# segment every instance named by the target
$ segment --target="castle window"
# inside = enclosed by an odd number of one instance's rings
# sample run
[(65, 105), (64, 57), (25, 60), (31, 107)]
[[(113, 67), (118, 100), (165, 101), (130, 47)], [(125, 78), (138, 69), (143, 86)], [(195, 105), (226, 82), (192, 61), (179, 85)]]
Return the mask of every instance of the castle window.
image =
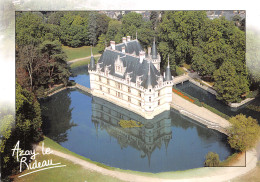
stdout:
[(130, 81), (130, 78), (128, 76), (127, 78), (127, 82), (129, 85)]
[(139, 100), (139, 105), (141, 108), (141, 102)]
[(110, 93), (110, 88), (108, 88), (108, 93)]
[(151, 89), (149, 89), (149, 92), (151, 92)]
[(99, 80), (101, 83), (101, 76), (99, 76)]
[(102, 90), (102, 86), (100, 84), (100, 90)]
[(132, 97), (128, 96), (128, 102), (131, 102), (131, 98)]
[(141, 97), (141, 92), (139, 90), (139, 97)]
[(137, 87), (140, 87), (140, 81), (137, 81)]
[(128, 88), (128, 92), (131, 93), (131, 90), (129, 86)]
[(149, 102), (151, 102), (151, 97), (149, 97)]
[(119, 99), (121, 94), (120, 93), (120, 92), (116, 92), (116, 95)]
[(158, 91), (158, 98), (160, 95), (160, 91)]
[(158, 107), (160, 104), (160, 100), (158, 100)]
[(107, 80), (107, 84), (109, 85), (110, 84), (110, 80), (108, 78)]
[(117, 82), (116, 85), (117, 88), (120, 89), (121, 89), (121, 84)]

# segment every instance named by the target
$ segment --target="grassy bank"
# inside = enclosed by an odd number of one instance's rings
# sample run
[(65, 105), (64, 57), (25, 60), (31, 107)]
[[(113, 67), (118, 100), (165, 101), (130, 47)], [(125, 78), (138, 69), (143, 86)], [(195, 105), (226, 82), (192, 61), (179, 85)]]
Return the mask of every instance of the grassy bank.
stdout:
[(44, 143), (46, 147), (49, 147), (54, 150), (62, 152), (66, 154), (68, 154), (89, 162), (93, 163), (101, 167), (111, 170), (123, 172), (136, 175), (152, 177), (168, 179), (183, 179), (189, 177), (195, 177), (199, 175), (207, 175), (209, 169), (203, 168), (199, 168), (182, 171), (178, 171), (155, 173), (142, 172), (129, 170), (125, 170), (108, 166), (104, 164), (96, 162), (81, 156), (72, 152), (65, 148), (61, 146), (57, 143), (47, 137), (44, 138)]
[[(14, 181), (37, 181), (41, 182), (46, 181), (88, 181), (121, 181), (117, 179), (109, 176), (103, 175), (99, 173), (86, 169), (81, 166), (63, 158), (55, 155), (38, 155), (37, 158), (38, 161), (48, 160), (52, 159), (54, 163), (61, 163), (62, 165), (66, 165), (66, 167), (56, 168), (42, 171), (18, 178), (19, 175), (25, 174), (32, 171), (25, 170), (21, 174), (14, 176)], [(59, 151), (63, 153), (71, 155), (86, 161), (90, 162), (107, 169), (112, 170), (143, 176), (153, 177), (167, 179), (182, 179), (196, 177), (201, 176), (205, 176), (214, 171), (214, 168), (199, 168), (182, 171), (169, 172), (153, 173), (147, 173), (135, 171), (128, 170), (124, 170), (107, 166), (103, 164), (97, 162), (91, 161), (91, 160), (74, 153), (65, 148), (61, 146), (57, 143), (50, 139), (44, 136), (44, 141), (45, 148), (49, 147), (53, 150)]]
[[(73, 48), (66, 46), (62, 46), (63, 50), (67, 55), (68, 56), (67, 61), (70, 61), (74, 59), (86, 57), (91, 56), (91, 47), (89, 46), (84, 46), (77, 48)], [(92, 49), (93, 55), (98, 54), (99, 54), (97, 49), (96, 47), (92, 47)]]
[(245, 155), (245, 153), (235, 153), (230, 156), (225, 160), (220, 162), (220, 166), (223, 167), (231, 166), (243, 155)]
[[(19, 178), (18, 175), (14, 176), (14, 181), (21, 182), (31, 181), (44, 182), (49, 181), (53, 181), (72, 182), (70, 181), (77, 182), (91, 181), (104, 182), (102, 181), (114, 182), (121, 181), (117, 179), (109, 176), (103, 175), (97, 172), (83, 168), (83, 167), (70, 161), (56, 155), (48, 154), (50, 155), (38, 155), (37, 157), (37, 161), (50, 160), (52, 160), (54, 164), (55, 163), (60, 163), (63, 165), (67, 165), (64, 167), (54, 168), (41, 171), (24, 176), (23, 176)], [(26, 170), (22, 172), (19, 176), (33, 171), (34, 170)]]
[[(71, 68), (74, 68), (86, 65), (90, 63), (90, 59), (91, 58), (87, 59), (75, 62), (71, 64), (70, 65)], [(100, 57), (101, 56), (99, 56), (97, 57), (95, 57), (96, 63), (97, 61)]]

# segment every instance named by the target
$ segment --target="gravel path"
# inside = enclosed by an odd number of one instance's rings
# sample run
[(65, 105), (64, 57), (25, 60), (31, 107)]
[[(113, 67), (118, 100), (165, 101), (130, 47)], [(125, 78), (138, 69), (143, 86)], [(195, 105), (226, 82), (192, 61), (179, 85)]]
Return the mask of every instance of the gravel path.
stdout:
[[(79, 58), (68, 61), (66, 62), (70, 64), (75, 62), (87, 59), (91, 58), (91, 56), (86, 57), (80, 58)], [(96, 54), (98, 55), (94, 55), (94, 57), (98, 57), (102, 55), (100, 54)]]

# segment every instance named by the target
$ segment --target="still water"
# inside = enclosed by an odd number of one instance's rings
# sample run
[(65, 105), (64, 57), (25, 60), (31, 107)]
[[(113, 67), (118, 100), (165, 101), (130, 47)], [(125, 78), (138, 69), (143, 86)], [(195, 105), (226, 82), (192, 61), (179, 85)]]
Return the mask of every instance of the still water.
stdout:
[[(78, 90), (65, 90), (41, 101), (44, 134), (60, 144), (64, 147), (80, 155), (95, 161), (114, 167), (146, 172), (159, 172), (183, 170), (202, 167), (205, 159), (205, 155), (210, 151), (218, 153), (221, 161), (225, 159), (233, 153), (230, 148), (226, 143), (226, 137), (222, 134), (199, 125), (199, 124), (191, 119), (185, 117), (173, 110), (164, 112), (151, 120), (147, 120), (136, 114), (104, 100), (96, 97), (91, 96)], [(143, 127), (123, 129), (118, 123), (122, 119), (127, 120), (131, 119), (142, 123)]]
[(177, 88), (190, 95), (198, 99), (199, 99), (199, 101), (206, 103), (206, 104), (215, 108), (225, 114), (229, 116), (234, 116), (240, 113), (250, 116), (258, 120), (259, 124), (260, 122), (260, 116), (259, 112), (252, 110), (246, 107), (250, 104), (256, 106), (260, 106), (260, 97), (258, 97), (249, 103), (245, 104), (242, 106), (238, 108), (232, 108), (228, 106), (222, 102), (216, 99), (216, 96), (204, 90), (199, 87), (188, 81), (182, 84), (178, 84), (177, 87)]

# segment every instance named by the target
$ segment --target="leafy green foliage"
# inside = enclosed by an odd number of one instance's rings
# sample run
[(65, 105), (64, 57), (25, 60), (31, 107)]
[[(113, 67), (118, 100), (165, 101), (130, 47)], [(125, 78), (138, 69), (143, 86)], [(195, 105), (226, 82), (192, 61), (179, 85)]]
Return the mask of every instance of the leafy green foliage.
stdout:
[(42, 31), (44, 27), (43, 21), (41, 17), (39, 15), (31, 13), (32, 12), (25, 12), (27, 13), (22, 13), (20, 17), (19, 15), (16, 20), (16, 43), (19, 45), (38, 44), (42, 40), (44, 36), (44, 32)]
[(205, 159), (204, 166), (207, 167), (215, 167), (219, 166), (220, 163), (219, 156), (218, 154), (213, 152), (209, 152), (206, 156), (206, 161)]
[(10, 138), (12, 130), (11, 131), (13, 124), (14, 126), (14, 119), (13, 115), (6, 115), (1, 118), (0, 119), (0, 133), (2, 137), (2, 139), (0, 141), (0, 153), (4, 152), (5, 146), (6, 141)]
[[(96, 47), (97, 47), (99, 53), (101, 53), (105, 50), (107, 42), (106, 40), (106, 36), (107, 35), (103, 34), (99, 37), (98, 43)], [(113, 40), (112, 38), (111, 40)]]
[(260, 127), (258, 124), (257, 120), (249, 116), (248, 118), (244, 115), (240, 114), (233, 117), (229, 119), (231, 120), (229, 120), (232, 125), (229, 129), (228, 131), (229, 135), (228, 140), (231, 147), (239, 151), (245, 151), (254, 147), (259, 138), (260, 134)]
[(248, 80), (244, 77), (238, 74), (237, 74), (235, 66), (230, 62), (228, 61), (223, 63), (219, 69), (214, 72), (214, 79), (215, 81), (214, 88), (218, 93), (217, 98), (228, 102), (235, 102), (239, 101), (240, 96), (245, 93), (249, 91), (249, 85)]
[(138, 30), (141, 26), (143, 22), (142, 17), (142, 15), (134, 12), (131, 12), (123, 16), (122, 21), (122, 31), (123, 35), (128, 36), (134, 37), (132, 36), (136, 35), (137, 28)]
[(1, 170), (1, 174), (3, 179), (15, 171), (19, 168), (19, 164), (16, 160), (12, 155), (11, 149), (13, 149), (15, 144), (20, 140), (20, 146), (25, 150), (32, 150), (32, 143), (39, 142), (42, 138), (41, 124), (42, 124), (41, 116), (41, 112), (40, 105), (32, 93), (24, 89), (16, 82), (16, 98), (15, 121), (15, 125), (12, 129), (12, 124), (14, 124), (14, 117), (11, 115), (7, 115), (1, 119), (1, 129), (3, 132), (3, 138), (4, 143), (1, 143), (1, 160), (1, 165), (2, 169)]
[(111, 20), (109, 23), (108, 28), (106, 35), (106, 42), (107, 40), (106, 45), (108, 46), (110, 41), (113, 40), (117, 43), (120, 43), (122, 40), (123, 35), (121, 31), (122, 27), (122, 23), (119, 21), (115, 20)]
[(68, 12), (61, 18), (60, 23), (60, 27), (62, 31), (61, 36), (61, 42), (66, 45), (73, 47), (76, 47), (89, 44), (88, 19), (86, 18), (84, 18), (79, 15), (73, 15), (72, 13)]

